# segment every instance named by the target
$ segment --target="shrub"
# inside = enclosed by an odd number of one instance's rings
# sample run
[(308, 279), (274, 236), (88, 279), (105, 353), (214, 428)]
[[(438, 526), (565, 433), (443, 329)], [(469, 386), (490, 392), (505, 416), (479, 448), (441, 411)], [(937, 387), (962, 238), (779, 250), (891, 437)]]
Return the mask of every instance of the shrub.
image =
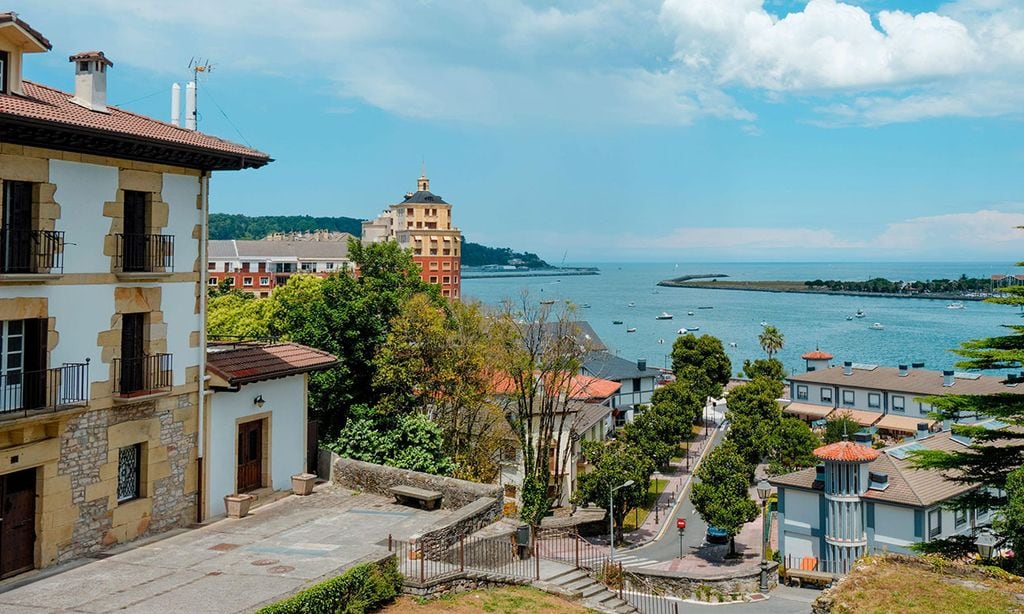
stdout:
[(291, 597), (261, 609), (258, 614), (363, 614), (374, 611), (397, 596), (401, 589), (402, 577), (398, 570), (394, 556), (377, 563), (366, 563), (358, 565), (338, 576), (315, 585)]

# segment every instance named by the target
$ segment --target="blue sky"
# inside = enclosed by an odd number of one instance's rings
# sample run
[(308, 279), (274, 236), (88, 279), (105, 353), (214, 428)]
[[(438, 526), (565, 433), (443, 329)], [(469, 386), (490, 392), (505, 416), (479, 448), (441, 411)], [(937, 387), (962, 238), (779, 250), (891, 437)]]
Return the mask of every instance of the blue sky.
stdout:
[(811, 0), (575, 0), (552, 4), (525, 0), (207, 1), (15, 0), (10, 7), (52, 41), (53, 52), (28, 57), (26, 78), (67, 89), (74, 87), (70, 53), (100, 48), (115, 62), (108, 83), (110, 103), (168, 120), (170, 83), (187, 81), (191, 57), (210, 58), (216, 70), (200, 84), (200, 129), (268, 151), (277, 161), (261, 170), (218, 174), (211, 191), (213, 212), (372, 216), (413, 188), (423, 159), (434, 191), (454, 204), (455, 221), (470, 240), (538, 252), (550, 260), (720, 261), (725, 260), (1014, 260), (1024, 253), (1024, 184), (1024, 4), (1017, 0)]

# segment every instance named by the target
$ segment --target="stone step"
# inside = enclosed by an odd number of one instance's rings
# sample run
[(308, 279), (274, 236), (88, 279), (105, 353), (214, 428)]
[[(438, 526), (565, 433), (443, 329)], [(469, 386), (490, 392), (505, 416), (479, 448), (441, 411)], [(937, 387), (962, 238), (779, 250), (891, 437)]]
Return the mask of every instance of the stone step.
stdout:
[(566, 586), (585, 578), (590, 578), (586, 571), (573, 569), (559, 574), (547, 580), (550, 582), (562, 586)]

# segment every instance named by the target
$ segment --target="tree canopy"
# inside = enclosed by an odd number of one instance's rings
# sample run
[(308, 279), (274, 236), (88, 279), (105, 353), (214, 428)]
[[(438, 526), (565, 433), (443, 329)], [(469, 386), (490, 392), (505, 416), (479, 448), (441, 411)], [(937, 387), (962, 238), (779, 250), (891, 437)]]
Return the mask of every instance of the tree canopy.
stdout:
[(812, 452), (823, 443), (804, 421), (793, 417), (784, 417), (779, 424), (775, 438), (775, 442), (769, 455), (769, 461), (768, 472), (773, 475), (780, 475), (815, 465), (818, 461)]
[(622, 527), (626, 512), (631, 508), (644, 503), (650, 478), (655, 468), (653, 462), (648, 458), (636, 454), (636, 450), (620, 440), (612, 440), (608, 443), (589, 441), (582, 443), (583, 456), (589, 460), (593, 469), (579, 476), (574, 501), (578, 503), (591, 502), (606, 508), (613, 489), (630, 480), (635, 481), (632, 486), (615, 491), (613, 521), (617, 535), (621, 535)]
[(779, 329), (772, 325), (768, 325), (763, 327), (762, 331), (758, 337), (759, 344), (768, 356), (768, 359), (772, 359), (773, 355), (784, 347), (784, 337)]
[(726, 416), (730, 424), (728, 437), (752, 468), (776, 446), (782, 414), (778, 400), (784, 389), (781, 381), (758, 377), (745, 384), (733, 388), (728, 395)]
[(719, 339), (709, 335), (682, 335), (677, 338), (672, 347), (672, 368), (677, 379), (687, 382), (691, 389), (704, 399), (711, 397), (720, 397), (724, 386), (728, 383), (732, 372), (731, 363)]
[(834, 415), (829, 417), (826, 422), (825, 431), (823, 437), (825, 444), (829, 444), (844, 440), (852, 440), (854, 434), (861, 430), (861, 425), (852, 418), (848, 412), (838, 412)]
[(749, 497), (748, 467), (743, 457), (732, 442), (726, 441), (710, 452), (695, 474), (697, 481), (692, 485), (691, 499), (697, 512), (708, 525), (725, 531), (731, 538), (731, 552), (735, 553), (735, 536), (745, 524), (757, 518), (759, 512), (757, 504)]
[(767, 358), (769, 359), (744, 360), (742, 371), (743, 375), (749, 379), (762, 378), (778, 381), (783, 381), (786, 376), (786, 372), (782, 362), (775, 358)]

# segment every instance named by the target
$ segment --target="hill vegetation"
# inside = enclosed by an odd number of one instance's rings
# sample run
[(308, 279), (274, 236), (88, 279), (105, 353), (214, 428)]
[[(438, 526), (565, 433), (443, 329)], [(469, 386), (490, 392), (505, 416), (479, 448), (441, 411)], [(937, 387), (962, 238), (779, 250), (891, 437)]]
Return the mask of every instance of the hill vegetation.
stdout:
[(908, 281), (890, 280), (883, 278), (874, 278), (866, 281), (816, 280), (803, 282), (808, 288), (825, 288), (832, 291), (847, 291), (892, 294), (909, 294), (932, 293), (954, 294), (968, 292), (984, 292), (992, 289), (992, 280), (984, 278), (968, 278), (965, 274), (957, 279), (940, 279), (920, 281)]
[[(361, 235), (361, 219), (341, 216), (331, 217), (317, 217), (305, 215), (275, 216), (249, 216), (241, 214), (210, 213), (209, 218), (209, 238), (213, 240), (258, 240), (277, 232), (302, 232), (318, 230), (345, 232), (357, 237)], [(464, 240), (463, 247), (462, 266), (476, 266), (516, 264), (530, 268), (547, 268), (551, 266), (535, 254), (527, 252), (516, 252), (507, 247), (499, 248), (490, 247)]]

